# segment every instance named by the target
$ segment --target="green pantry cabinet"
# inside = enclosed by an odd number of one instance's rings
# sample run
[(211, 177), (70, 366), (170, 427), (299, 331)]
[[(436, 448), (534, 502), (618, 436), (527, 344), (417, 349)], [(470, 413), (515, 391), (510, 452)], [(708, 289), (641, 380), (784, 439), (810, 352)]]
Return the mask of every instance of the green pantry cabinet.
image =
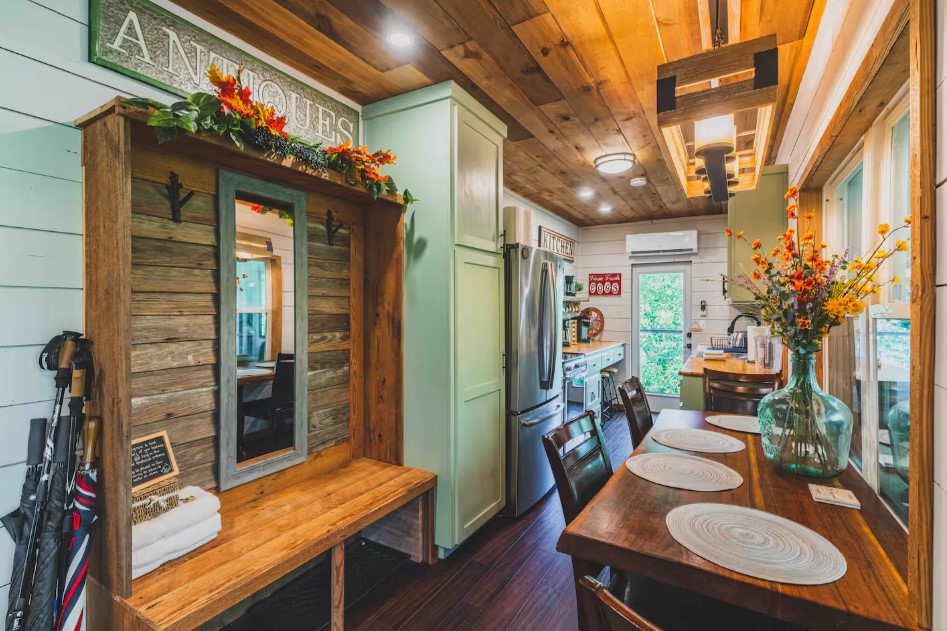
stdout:
[(405, 272), (404, 339), (405, 385), (404, 464), (435, 472), (438, 476), (435, 543), (445, 555), (502, 509), (505, 503), (504, 269), (501, 249), (502, 149), (507, 127), (453, 82), (446, 82), (367, 106), (363, 110), (367, 140), (373, 147), (393, 149), (398, 162), (387, 170), (401, 187), (408, 187), (418, 201), (408, 207), (405, 224)]
[[(785, 194), (788, 187), (788, 168), (784, 165), (764, 167), (757, 189), (739, 192), (728, 201), (728, 227), (735, 233), (743, 230), (748, 240), (762, 239), (765, 251), (769, 251), (777, 244), (776, 237), (784, 233), (788, 225)], [(754, 264), (751, 259), (753, 253), (748, 243), (734, 238), (728, 241), (728, 275), (733, 277), (742, 273), (752, 271)], [(731, 304), (739, 305), (752, 303), (752, 297), (748, 290), (733, 284), (729, 284), (728, 298)]]

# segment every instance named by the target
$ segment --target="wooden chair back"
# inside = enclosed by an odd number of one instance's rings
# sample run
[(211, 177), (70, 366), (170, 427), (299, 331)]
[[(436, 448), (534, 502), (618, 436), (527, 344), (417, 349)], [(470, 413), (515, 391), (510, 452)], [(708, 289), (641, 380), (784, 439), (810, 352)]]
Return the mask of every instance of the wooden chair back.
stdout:
[(758, 404), (760, 400), (780, 387), (780, 374), (754, 374), (736, 373), (704, 368), (704, 378), (705, 410), (710, 411), (752, 415), (756, 415)]
[(542, 440), (554, 477), (566, 522), (570, 523), (605, 484), (612, 475), (612, 469), (602, 430), (593, 411), (586, 411), (543, 436)]
[(275, 365), (275, 371), (271, 395), (274, 406), (278, 407), (293, 406), (295, 398), (294, 395), (295, 373), (295, 355), (290, 353), (278, 353)]
[(586, 613), (586, 628), (590, 631), (660, 631), (662, 630), (637, 613), (609, 591), (606, 586), (591, 576), (583, 576), (579, 581), (578, 596), (584, 606), (579, 609)]
[(638, 377), (632, 376), (617, 388), (624, 408), (631, 436), (633, 449), (638, 446), (653, 426), (653, 416), (645, 393)]

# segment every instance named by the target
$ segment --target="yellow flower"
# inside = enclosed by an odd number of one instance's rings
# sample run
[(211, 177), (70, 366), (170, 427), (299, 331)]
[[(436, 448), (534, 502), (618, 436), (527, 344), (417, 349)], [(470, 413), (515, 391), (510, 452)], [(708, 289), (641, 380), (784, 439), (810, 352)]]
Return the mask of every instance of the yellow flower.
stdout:
[(888, 253), (887, 251), (883, 249), (879, 249), (875, 255), (875, 259), (880, 259), (885, 257), (889, 254)]
[(822, 241), (820, 244), (821, 249), (824, 249), (828, 247), (828, 245), (826, 242)]
[(895, 246), (896, 250), (901, 251), (907, 251), (908, 249), (908, 244), (906, 240), (897, 240), (895, 244)]
[(900, 284), (901, 279), (900, 276), (896, 275), (892, 277), (891, 282), (894, 284)]
[(878, 225), (877, 231), (879, 235), (883, 235), (887, 234), (890, 230), (890, 226), (886, 223), (883, 223)]
[(742, 239), (744, 235), (744, 231), (740, 231), (736, 233), (736, 238), (741, 239)]
[(905, 225), (911, 225), (912, 217), (910, 216), (908, 216), (903, 219)]

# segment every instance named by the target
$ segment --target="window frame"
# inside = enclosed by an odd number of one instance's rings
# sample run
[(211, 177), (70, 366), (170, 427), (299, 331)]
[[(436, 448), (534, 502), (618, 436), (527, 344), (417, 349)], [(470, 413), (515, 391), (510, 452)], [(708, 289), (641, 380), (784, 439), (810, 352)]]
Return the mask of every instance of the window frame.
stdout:
[(240, 260), (263, 260), (266, 264), (264, 275), (266, 285), (264, 293), (264, 308), (246, 308), (236, 307), (236, 314), (263, 314), (267, 316), (265, 361), (275, 361), (277, 352), (274, 350), (282, 344), (282, 319), (283, 315), (282, 294), (282, 256), (274, 255), (254, 257), (247, 259), (236, 258)]

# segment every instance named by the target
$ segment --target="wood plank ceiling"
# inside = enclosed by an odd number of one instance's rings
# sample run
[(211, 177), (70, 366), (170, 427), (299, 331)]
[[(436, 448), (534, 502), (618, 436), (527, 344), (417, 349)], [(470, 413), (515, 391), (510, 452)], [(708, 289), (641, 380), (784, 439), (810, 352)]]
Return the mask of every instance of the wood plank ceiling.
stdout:
[[(686, 196), (670, 167), (670, 155), (657, 124), (655, 97), (656, 66), (712, 48), (710, 0), (174, 0), (176, 3), (363, 105), (452, 78), (509, 125), (509, 138), (505, 146), (505, 186), (579, 226), (725, 212), (725, 205)], [(720, 0), (726, 4), (731, 44), (775, 32), (779, 48), (779, 91), (768, 162), (785, 127), (826, 0)], [(639, 163), (632, 171), (612, 176), (599, 175), (592, 164), (596, 156), (617, 151), (634, 151)], [(408, 50), (390, 46), (385, 37), (395, 25), (413, 30), (419, 37)], [(648, 185), (636, 189), (628, 184), (632, 176), (646, 176)], [(591, 200), (580, 200), (576, 192), (585, 186), (595, 192)]]

